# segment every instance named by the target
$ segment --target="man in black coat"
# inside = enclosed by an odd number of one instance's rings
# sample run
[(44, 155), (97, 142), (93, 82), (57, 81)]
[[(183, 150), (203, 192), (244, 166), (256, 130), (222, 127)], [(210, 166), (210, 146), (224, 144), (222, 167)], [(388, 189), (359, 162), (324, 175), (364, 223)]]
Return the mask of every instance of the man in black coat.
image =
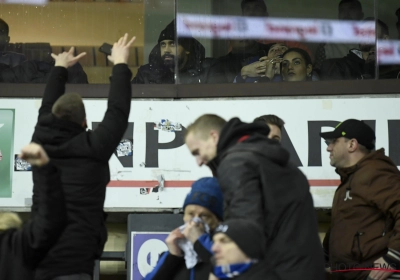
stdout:
[[(149, 63), (144, 65), (139, 68), (137, 73), (132, 82), (136, 84), (173, 84), (177, 83), (184, 84), (194, 84), (203, 83), (206, 81), (209, 68), (205, 66), (213, 63), (214, 59), (205, 59), (205, 48), (201, 43), (192, 37), (188, 38), (179, 37), (177, 41), (178, 45), (176, 47), (175, 28), (175, 22), (174, 20), (159, 34), (158, 44), (152, 50), (149, 56)], [(175, 73), (177, 68), (178, 73)]]
[[(85, 107), (80, 96), (76, 94), (64, 94), (67, 77), (67, 68), (75, 64), (84, 54), (73, 57), (73, 48), (68, 52), (57, 55), (51, 54), (56, 62), (44, 94), (38, 120), (32, 140), (42, 144), (52, 161), (62, 172), (61, 180), (64, 187), (68, 219), (68, 225), (58, 241), (37, 269), (35, 279), (41, 280), (56, 279), (91, 279), (94, 267), (94, 261), (100, 257), (107, 238), (103, 208), (106, 190), (110, 177), (108, 161), (120, 142), (127, 125), (131, 101), (131, 78), (132, 74), (127, 65), (129, 54), (129, 48), (135, 38), (129, 41), (126, 33), (118, 42), (113, 45), (112, 54), (108, 58), (114, 65), (112, 73), (108, 107), (103, 120), (95, 130), (87, 131)], [(40, 191), (37, 187), (41, 181), (33, 171), (34, 182), (32, 214), (35, 215), (37, 208), (37, 202), (41, 195)]]
[(225, 220), (239, 218), (252, 220), (262, 226), (266, 242), (265, 265), (260, 267), (265, 270), (265, 279), (298, 279), (317, 280), (324, 278), (324, 258), (318, 234), (317, 221), (307, 179), (299, 169), (289, 162), (289, 153), (276, 141), (268, 139), (269, 130), (268, 126), (262, 123), (243, 123), (237, 118), (233, 118), (228, 122), (216, 115), (203, 115), (187, 128), (185, 139), (187, 146), (199, 165), (207, 164), (211, 167), (217, 167), (214, 171), (218, 178), (225, 201)]
[(66, 225), (66, 213), (65, 204), (62, 186), (60, 179), (60, 171), (49, 160), (48, 156), (41, 146), (34, 143), (31, 143), (22, 149), (20, 157), (28, 161), (32, 166), (41, 182), (37, 187), (40, 191), (41, 195), (36, 215), (21, 228), (17, 228), (20, 221), (14, 213), (0, 213), (0, 280), (34, 280), (34, 270), (57, 240)]

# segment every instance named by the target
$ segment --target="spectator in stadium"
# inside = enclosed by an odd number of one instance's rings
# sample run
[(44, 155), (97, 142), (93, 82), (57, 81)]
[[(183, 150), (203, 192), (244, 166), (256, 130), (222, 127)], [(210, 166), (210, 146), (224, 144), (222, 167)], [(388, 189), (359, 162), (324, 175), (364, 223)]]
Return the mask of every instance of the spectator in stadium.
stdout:
[(265, 115), (255, 118), (253, 122), (260, 122), (268, 125), (270, 131), (267, 138), (272, 139), (281, 142), (282, 138), (282, 130), (284, 126), (285, 122), (282, 119), (275, 115), (269, 114), (270, 115)]
[[(319, 70), (322, 67), (322, 63), (327, 59), (340, 58), (346, 55), (351, 49), (358, 48), (357, 44), (331, 43), (321, 43), (317, 48), (315, 54), (315, 59), (314, 68)], [(341, 0), (338, 6), (338, 20), (348, 20), (361, 21), (364, 17), (362, 6), (359, 0)]]
[(281, 80), (280, 73), (280, 63), (282, 59), (283, 54), (288, 48), (285, 44), (279, 43), (273, 43), (270, 47), (268, 51), (266, 56), (259, 58), (258, 61), (249, 64), (245, 66), (241, 69), (241, 73), (236, 77), (235, 82), (239, 83), (242, 82), (258, 82), (259, 77), (263, 77), (264, 79), (280, 81)]
[[(321, 69), (321, 80), (345, 80), (368, 79), (375, 79), (375, 67), (376, 63), (375, 54), (376, 47), (375, 44), (360, 44), (358, 48), (350, 50), (347, 56), (339, 59), (330, 59), (323, 62)], [(380, 69), (380, 78), (396, 78), (400, 70), (398, 67), (386, 66), (381, 66)], [(380, 40), (385, 40), (389, 39), (389, 30), (387, 25), (382, 21), (378, 19), (377, 22), (377, 38)], [(376, 20), (373, 18), (366, 18), (365, 21)]]
[(26, 60), (25, 56), (22, 54), (17, 53), (8, 51), (6, 50), (8, 45), (10, 41), (9, 30), (9, 26), (4, 20), (0, 18), (0, 72), (5, 66), (12, 67), (19, 65), (24, 61)]
[(219, 225), (216, 230), (213, 239), (212, 251), (214, 255), (215, 266), (212, 273), (215, 278), (220, 279), (229, 279), (233, 278), (238, 280), (242, 279), (251, 280), (259, 280), (268, 278), (268, 273), (262, 262), (261, 262), (265, 254), (264, 235), (261, 227), (252, 221), (243, 219), (233, 219)]
[(193, 183), (192, 188), (185, 200), (183, 207), (184, 214), (183, 219), (185, 225), (172, 231), (166, 240), (168, 248), (168, 252), (163, 253), (153, 271), (146, 276), (145, 280), (171, 279), (178, 280), (208, 279), (209, 274), (212, 269), (211, 259), (212, 255), (211, 251), (212, 243), (211, 236), (218, 225), (223, 219), (223, 197), (217, 179), (212, 177), (207, 177), (200, 179)]
[[(67, 226), (57, 242), (37, 268), (35, 274), (36, 280), (61, 279), (74, 279), (85, 280), (90, 279), (94, 269), (95, 260), (100, 258), (107, 238), (107, 231), (105, 225), (106, 216), (103, 210), (107, 185), (110, 181), (109, 160), (120, 142), (127, 127), (132, 95), (131, 88), (131, 80), (132, 74), (127, 65), (129, 57), (129, 47), (133, 44), (135, 37), (128, 41), (128, 33), (112, 46), (112, 53), (108, 58), (113, 65), (107, 110), (102, 121), (94, 131), (87, 131), (86, 111), (81, 96), (73, 93), (65, 94), (65, 83), (68, 75), (67, 68), (75, 64), (85, 53), (74, 56), (74, 48), (58, 55), (52, 54), (55, 61), (55, 65), (44, 93), (36, 127), (32, 138), (34, 142), (42, 144), (55, 166), (60, 169), (62, 173), (61, 180), (64, 188), (68, 219)], [(34, 170), (33, 175), (34, 184), (33, 194), (32, 217), (37, 216), (38, 201), (43, 194), (38, 187), (42, 182)]]
[[(9, 32), (9, 26), (4, 20), (0, 19), (0, 82), (7, 83), (45, 83), (47, 82), (54, 64), (46, 61), (31, 60), (27, 61), (25, 55), (16, 52), (6, 51), (10, 41)], [(79, 63), (78, 63), (68, 69), (69, 74), (67, 83), (88, 83), (87, 76), (82, 67)]]
[[(323, 242), (327, 264), (331, 266), (333, 274), (334, 279), (399, 279), (400, 273), (393, 274), (391, 270), (400, 268), (400, 208), (400, 172), (394, 162), (386, 156), (383, 148), (375, 151), (375, 142), (376, 138), (374, 130), (361, 120), (349, 119), (339, 124), (333, 131), (319, 133), (327, 145), (327, 151), (330, 155), (330, 164), (337, 169), (335, 170), (340, 176), (341, 183), (335, 192), (332, 207), (332, 217), (331, 226), (327, 233)], [(371, 266), (382, 270), (369, 271), (362, 270)], [(339, 272), (353, 268), (359, 269), (349, 272)]]
[[(276, 141), (267, 138), (270, 132), (268, 125), (257, 123), (243, 123), (236, 117), (227, 122), (217, 115), (203, 115), (187, 128), (185, 136), (185, 142), (189, 150), (195, 158), (198, 165), (207, 165), (211, 168), (217, 167), (216, 173), (224, 197), (225, 207), (225, 220), (240, 218), (254, 221), (262, 227), (266, 241), (266, 261), (265, 266), (276, 279), (322, 279), (324, 275), (323, 253), (317, 231), (317, 222), (307, 179), (299, 169), (289, 162), (289, 153)], [(293, 238), (293, 232), (296, 232), (296, 238)]]
[(281, 66), (281, 70), (282, 80), (291, 82), (296, 81), (307, 81), (318, 80), (317, 74), (313, 73), (313, 68), (311, 59), (307, 52), (302, 49), (298, 48), (291, 48), (286, 51), (283, 55)]
[(55, 243), (62, 232), (67, 222), (65, 204), (62, 185), (60, 179), (61, 174), (59, 169), (54, 166), (41, 146), (34, 143), (32, 143), (22, 148), (20, 157), (30, 163), (40, 179), (42, 183), (37, 186), (41, 191), (42, 195), (38, 204), (38, 210), (36, 215), (24, 225), (17, 214), (4, 212), (0, 213), (0, 279), (5, 280), (34, 280), (34, 271), (37, 266), (44, 258), (48, 251)]
[(254, 40), (248, 40), (245, 39), (241, 40), (231, 40), (231, 49), (227, 55), (217, 58), (215, 63), (211, 67), (208, 76), (207, 83), (233, 83), (237, 75), (241, 73), (241, 69), (245, 66), (251, 63), (258, 61), (262, 57), (267, 56), (270, 45), (261, 44)]
[[(176, 47), (175, 28), (175, 19), (159, 34), (158, 44), (154, 47), (149, 56), (149, 63), (140, 67), (132, 82), (136, 84), (173, 84), (178, 83), (185, 84), (204, 83), (207, 77), (208, 69), (205, 65), (209, 63), (209, 59), (205, 60), (205, 49), (202, 44), (192, 37), (189, 38), (183, 37), (178, 38), (178, 44)], [(175, 76), (176, 67), (179, 71)]]
[(241, 0), (241, 5), (242, 15), (248, 17), (268, 17), (269, 15), (267, 7), (264, 0)]

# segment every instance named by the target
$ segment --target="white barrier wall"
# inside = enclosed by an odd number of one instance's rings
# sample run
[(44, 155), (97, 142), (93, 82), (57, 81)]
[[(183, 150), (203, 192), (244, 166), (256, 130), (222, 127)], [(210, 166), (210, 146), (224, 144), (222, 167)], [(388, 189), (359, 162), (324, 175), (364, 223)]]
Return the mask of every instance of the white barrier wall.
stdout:
[[(400, 137), (400, 98), (371, 98), (299, 99), (261, 99), (235, 99), (164, 101), (133, 100), (128, 129), (120, 146), (110, 160), (111, 181), (108, 187), (105, 206), (117, 209), (136, 208), (180, 208), (192, 181), (204, 176), (212, 176), (207, 167), (198, 167), (182, 140), (182, 131), (179, 131), (179, 123), (185, 128), (198, 117), (206, 113), (215, 113), (227, 119), (236, 116), (248, 122), (261, 115), (268, 114), (276, 114), (286, 121), (283, 144), (292, 154), (292, 159), (307, 176), (311, 186), (315, 207), (330, 207), (335, 189), (339, 182), (339, 178), (329, 163), (329, 154), (325, 151), (326, 146), (318, 134), (321, 131), (328, 131), (340, 121), (350, 118), (364, 119), (375, 128), (377, 136), (377, 148), (383, 147), (396, 163), (400, 165), (400, 148), (398, 144)], [(22, 163), (14, 160), (14, 156), (30, 141), (36, 121), (38, 109), (41, 103), (41, 99), (0, 99), (0, 148), (2, 155), (0, 162), (0, 207), (21, 207), (30, 206), (32, 190), (31, 174)], [(102, 120), (107, 104), (106, 100), (91, 100), (85, 100), (89, 128)], [(159, 123), (164, 119), (169, 119), (178, 131), (166, 131), (166, 126)], [(155, 188), (161, 176), (165, 179), (165, 188)]]

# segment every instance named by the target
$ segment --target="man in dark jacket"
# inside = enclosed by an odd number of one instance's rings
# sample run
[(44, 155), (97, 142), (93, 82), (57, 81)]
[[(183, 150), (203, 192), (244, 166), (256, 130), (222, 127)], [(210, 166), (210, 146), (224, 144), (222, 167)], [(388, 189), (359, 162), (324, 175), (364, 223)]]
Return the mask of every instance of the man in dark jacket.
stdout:
[(301, 171), (289, 162), (289, 154), (276, 140), (268, 139), (269, 129), (264, 123), (244, 123), (235, 117), (228, 122), (215, 115), (203, 115), (187, 128), (185, 140), (190, 152), (195, 156), (199, 166), (204, 164), (217, 167), (216, 172), (224, 196), (226, 220), (237, 218), (253, 220), (263, 227), (266, 244), (265, 249), (266, 253), (265, 262), (262, 267), (265, 271), (265, 279), (324, 279), (323, 255), (318, 235), (317, 221), (307, 179)]
[(34, 270), (57, 240), (66, 224), (66, 213), (65, 204), (62, 186), (60, 179), (60, 171), (51, 163), (49, 163), (49, 158), (41, 146), (34, 143), (31, 143), (22, 149), (20, 157), (31, 164), (41, 182), (36, 188), (40, 188), (41, 194), (37, 214), (19, 230), (16, 226), (17, 223), (10, 223), (6, 221), (15, 219), (12, 213), (0, 213), (0, 224), (2, 225), (0, 229), (0, 279), (5, 280), (34, 280)]
[(264, 265), (261, 261), (264, 257), (265, 253), (264, 236), (262, 228), (251, 220), (237, 219), (232, 219), (218, 226), (213, 237), (213, 241), (212, 252), (214, 253), (215, 265), (212, 276), (220, 280), (233, 278), (237, 280), (243, 279), (250, 280), (266, 279), (263, 270), (258, 268)]
[[(181, 227), (172, 231), (166, 240), (168, 251), (163, 254), (157, 264), (153, 271), (146, 276), (144, 280), (207, 280), (212, 270), (211, 258), (212, 254), (211, 250), (212, 244), (211, 235), (220, 222), (223, 218), (223, 199), (219, 184), (216, 178), (202, 178), (193, 183), (191, 191), (187, 196), (183, 205), (184, 215), (183, 219), (185, 223), (184, 229)], [(182, 247), (189, 248), (189, 251), (182, 250)], [(202, 222), (196, 220), (200, 218)]]
[[(80, 96), (76, 94), (64, 94), (67, 77), (67, 68), (75, 63), (83, 54), (73, 57), (73, 48), (68, 52), (57, 55), (52, 54), (56, 62), (44, 94), (38, 120), (33, 137), (34, 141), (42, 144), (52, 161), (62, 172), (61, 180), (64, 187), (68, 218), (68, 225), (58, 241), (36, 271), (36, 279), (40, 280), (57, 279), (62, 276), (67, 276), (60, 279), (91, 279), (95, 259), (100, 258), (107, 236), (103, 207), (106, 189), (110, 177), (108, 161), (119, 143), (126, 129), (131, 103), (131, 72), (127, 65), (129, 54), (129, 47), (133, 42), (135, 38), (128, 42), (126, 33), (113, 47), (109, 60), (114, 63), (107, 109), (103, 120), (95, 131), (86, 131), (86, 115), (84, 105)], [(37, 187), (40, 183), (40, 178), (33, 172), (34, 181), (32, 214), (35, 215), (37, 208), (37, 201), (41, 194)]]
[[(375, 71), (376, 61), (375, 57), (376, 49), (376, 45), (366, 44), (360, 44), (358, 49), (351, 49), (346, 57), (326, 60), (322, 63), (321, 70), (321, 80), (350, 80), (373, 79), (375, 78)], [(396, 67), (390, 66), (381, 66), (379, 70), (380, 74), (380, 78), (396, 78), (400, 70)], [(389, 39), (389, 28), (384, 22), (378, 19), (377, 21), (377, 38), (380, 40), (385, 40)], [(368, 21), (375, 20), (374, 18), (367, 18), (364, 20)]]
[(259, 43), (254, 40), (232, 40), (231, 43), (232, 49), (227, 55), (220, 57), (211, 65), (208, 76), (207, 83), (233, 83), (236, 77), (240, 74), (243, 67), (251, 63), (258, 61), (262, 57), (268, 56), (268, 52), (272, 44), (267, 45)]
[(332, 279), (367, 279), (395, 279), (399, 279), (400, 273), (393, 274), (386, 269), (400, 269), (400, 207), (400, 173), (393, 161), (384, 154), (384, 149), (373, 151), (375, 144), (375, 133), (368, 125), (361, 121), (353, 119), (349, 119), (339, 124), (334, 131), (321, 133), (321, 137), (325, 139), (330, 157), (330, 164), (336, 168), (336, 172), (340, 175), (341, 183), (335, 193), (332, 209), (331, 227), (324, 240), (324, 245), (326, 260), (333, 272), (337, 270), (379, 268), (384, 270), (378, 271), (366, 271), (338, 272), (332, 273)]
[[(184, 84), (190, 84), (203, 83), (207, 77), (208, 69), (204, 68), (205, 62), (205, 49), (200, 42), (193, 38), (178, 38), (178, 46), (175, 46), (175, 21), (172, 21), (160, 34), (157, 45), (154, 47), (149, 56), (149, 63), (140, 67), (132, 82), (139, 84), (173, 84), (177, 83)], [(177, 68), (178, 73), (175, 73)]]
[(7, 23), (2, 19), (0, 17), (0, 69), (1, 69), (5, 66), (12, 67), (16, 66), (20, 64), (27, 59), (26, 58), (23, 54), (22, 54), (14, 52), (6, 51), (6, 49), (10, 41), (9, 31), (9, 27)]

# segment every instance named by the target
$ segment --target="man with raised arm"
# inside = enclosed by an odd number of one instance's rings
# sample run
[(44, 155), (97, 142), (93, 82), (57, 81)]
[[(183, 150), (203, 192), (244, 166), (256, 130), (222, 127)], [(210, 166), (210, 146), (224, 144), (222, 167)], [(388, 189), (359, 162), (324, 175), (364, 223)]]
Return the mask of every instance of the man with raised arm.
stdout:
[(62, 185), (60, 181), (60, 171), (49, 160), (48, 156), (41, 146), (35, 143), (32, 143), (22, 148), (20, 157), (30, 163), (41, 183), (37, 188), (40, 189), (41, 194), (36, 215), (29, 221), (25, 225), (21, 226), (22, 222), (16, 213), (0, 212), (0, 280), (34, 280), (34, 270), (38, 264), (46, 255), (48, 251), (55, 243), (62, 232), (66, 224), (66, 211)]
[[(103, 208), (106, 190), (110, 177), (108, 161), (119, 143), (126, 129), (130, 110), (131, 96), (131, 80), (132, 74), (127, 65), (129, 54), (129, 47), (133, 44), (135, 37), (128, 42), (128, 33), (113, 45), (112, 53), (108, 58), (114, 65), (112, 72), (107, 111), (102, 121), (94, 131), (86, 131), (87, 125), (85, 109), (82, 99), (78, 94), (65, 94), (65, 85), (67, 78), (67, 68), (73, 66), (85, 53), (75, 56), (73, 47), (67, 52), (52, 56), (55, 60), (55, 65), (45, 91), (39, 112), (39, 116), (33, 137), (33, 141), (42, 144), (52, 161), (62, 172), (61, 180), (65, 191), (68, 223), (65, 230), (56, 244), (41, 263), (36, 271), (35, 279), (42, 280), (82, 280), (91, 279), (93, 272), (95, 260), (100, 257), (107, 238)], [(33, 172), (34, 181), (32, 215), (35, 216), (37, 209), (37, 202), (41, 195), (40, 191), (37, 187), (40, 183), (40, 178)]]

